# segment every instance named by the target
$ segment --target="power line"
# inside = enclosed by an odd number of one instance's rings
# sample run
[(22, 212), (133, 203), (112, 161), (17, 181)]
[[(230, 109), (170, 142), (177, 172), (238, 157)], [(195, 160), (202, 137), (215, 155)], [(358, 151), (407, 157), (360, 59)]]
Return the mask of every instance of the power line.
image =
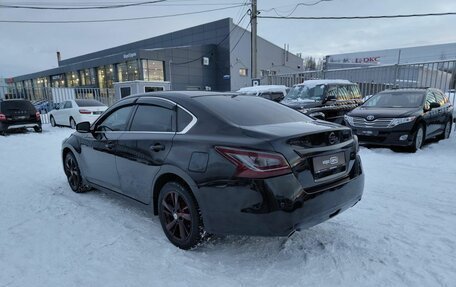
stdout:
[(129, 18), (105, 19), (83, 20), (54, 20), (56, 21), (50, 20), (0, 20), (0, 23), (10, 23), (33, 24), (64, 24), (87, 23), (94, 23), (113, 22), (134, 21), (139, 20), (156, 19), (174, 17), (188, 15), (200, 14), (204, 13), (224, 10), (236, 8), (241, 7), (246, 5), (237, 5), (225, 7), (211, 9), (198, 11), (181, 13), (164, 15), (152, 16), (141, 17)]
[(380, 19), (403, 18), (418, 17), (441, 16), (445, 16), (456, 15), (456, 12), (444, 12), (442, 13), (434, 13), (414, 14), (410, 14), (388, 15), (381, 15), (359, 16), (319, 16), (315, 17), (309, 16), (290, 16), (286, 17), (282, 16), (258, 16), (258, 18), (269, 19), (276, 19), (299, 20), (351, 20), (374, 19)]
[(122, 8), (138, 6), (149, 4), (152, 4), (167, 1), (165, 0), (156, 0), (154, 1), (150, 1), (133, 3), (125, 4), (110, 5), (102, 6), (97, 6), (75, 7), (61, 7), (39, 6), (34, 6), (16, 5), (0, 4), (0, 8), (26, 9), (41, 10), (78, 10), (101, 9), (111, 9)]
[[(282, 17), (288, 17), (292, 15), (297, 9), (298, 7), (303, 6), (314, 6), (320, 4), (318, 3), (326, 2), (330, 2), (334, 0), (320, 0), (312, 3), (308, 3), (302, 2), (295, 5), (294, 8), (291, 9), (290, 12), (282, 12), (288, 14), (284, 16), (280, 14), (278, 8), (273, 8), (262, 10), (260, 11), (264, 12), (268, 12), (273, 11), (275, 12), (277, 16)], [(283, 7), (285, 7), (284, 5)]]

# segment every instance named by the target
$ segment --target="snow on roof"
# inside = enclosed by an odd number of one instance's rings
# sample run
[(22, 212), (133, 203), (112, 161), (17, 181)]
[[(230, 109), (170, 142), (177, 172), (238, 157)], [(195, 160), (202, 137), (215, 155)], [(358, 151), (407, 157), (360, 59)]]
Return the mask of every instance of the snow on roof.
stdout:
[(333, 79), (329, 80), (306, 80), (302, 83), (297, 85), (303, 85), (314, 86), (328, 84), (353, 84), (350, 81), (341, 79)]
[(238, 92), (245, 93), (250, 93), (265, 92), (269, 92), (284, 91), (288, 88), (286, 86), (282, 85), (257, 85), (259, 86), (244, 87), (238, 90)]

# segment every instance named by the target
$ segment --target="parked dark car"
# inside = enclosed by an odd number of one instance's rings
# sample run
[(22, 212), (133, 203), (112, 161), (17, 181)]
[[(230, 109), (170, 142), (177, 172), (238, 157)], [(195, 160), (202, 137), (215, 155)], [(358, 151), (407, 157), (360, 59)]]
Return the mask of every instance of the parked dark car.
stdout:
[(361, 143), (366, 144), (388, 146), (405, 146), (410, 148), (413, 152), (421, 148), (426, 139), (437, 137), (443, 139), (448, 138), (451, 132), (451, 128), (453, 117), (453, 107), (449, 101), (448, 96), (438, 89), (426, 88), (428, 89), (405, 89), (387, 90), (379, 93), (373, 96), (360, 107), (357, 108), (345, 116), (346, 125), (352, 128), (355, 134), (357, 134)]
[(0, 134), (5, 135), (9, 131), (21, 129), (32, 128), (37, 132), (42, 132), (40, 113), (35, 110), (35, 108), (30, 101), (22, 99), (18, 99), (4, 100), (0, 99)]
[(160, 219), (164, 232), (170, 241), (180, 248), (189, 249), (198, 244), (206, 234), (232, 234), (274, 236), (286, 236), (299, 229), (310, 227), (326, 220), (355, 205), (362, 197), (364, 181), (357, 141), (349, 128), (323, 121), (317, 121), (289, 108), (264, 98), (232, 94), (200, 92), (158, 92), (125, 98), (112, 106), (91, 126), (86, 121), (77, 125), (77, 132), (64, 141), (62, 148), (62, 157), (64, 170), (71, 188), (77, 192), (87, 191), (90, 187), (117, 192), (147, 205)]
[(300, 84), (293, 86), (281, 103), (312, 117), (341, 124), (343, 123), (345, 114), (363, 103), (362, 95), (357, 84), (346, 80), (308, 80)]

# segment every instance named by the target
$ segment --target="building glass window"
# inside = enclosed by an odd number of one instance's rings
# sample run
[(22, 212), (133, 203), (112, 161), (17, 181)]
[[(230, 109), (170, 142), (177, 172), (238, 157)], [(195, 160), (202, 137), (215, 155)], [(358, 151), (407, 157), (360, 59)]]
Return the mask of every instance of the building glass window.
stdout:
[(60, 75), (55, 75), (51, 76), (52, 87), (64, 87), (65, 85), (65, 79), (63, 74), (58, 74)]
[(73, 71), (66, 74), (67, 86), (70, 87), (76, 87), (80, 85), (79, 80), (79, 75), (77, 71)]
[(248, 75), (248, 69), (246, 68), (240, 68), (239, 71), (239, 75), (245, 77), (249, 76)]
[(143, 80), (148, 81), (164, 81), (164, 65), (163, 61), (147, 60), (142, 60), (143, 76)]
[(121, 63), (117, 64), (118, 76), (119, 83), (120, 82), (129, 81), (140, 80), (139, 66), (137, 60), (133, 60), (125, 63)]
[(115, 81), (114, 65), (108, 65), (104, 66), (101, 66), (97, 68), (98, 72), (98, 79), (99, 87), (102, 88), (112, 88)]
[(94, 68), (88, 68), (90, 69), (85, 69), (80, 71), (81, 86), (82, 85), (95, 85), (95, 73)]

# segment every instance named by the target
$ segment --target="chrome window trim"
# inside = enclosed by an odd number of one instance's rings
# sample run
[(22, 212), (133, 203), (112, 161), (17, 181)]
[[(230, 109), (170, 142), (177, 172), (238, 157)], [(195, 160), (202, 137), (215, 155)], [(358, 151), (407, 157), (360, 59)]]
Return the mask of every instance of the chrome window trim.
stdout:
[[(178, 132), (178, 131), (174, 132), (170, 132), (148, 131), (115, 131), (95, 132), (96, 133), (102, 133), (106, 134), (111, 133), (128, 133), (155, 134), (174, 134), (181, 135), (185, 134), (196, 124), (198, 120), (196, 116), (187, 109), (173, 101), (164, 98), (151, 96), (146, 96), (148, 97), (139, 97), (142, 98), (149, 98), (163, 100), (171, 103), (182, 109), (186, 112), (191, 115), (192, 119), (190, 122), (182, 131)], [(139, 105), (135, 103), (134, 105)]]

